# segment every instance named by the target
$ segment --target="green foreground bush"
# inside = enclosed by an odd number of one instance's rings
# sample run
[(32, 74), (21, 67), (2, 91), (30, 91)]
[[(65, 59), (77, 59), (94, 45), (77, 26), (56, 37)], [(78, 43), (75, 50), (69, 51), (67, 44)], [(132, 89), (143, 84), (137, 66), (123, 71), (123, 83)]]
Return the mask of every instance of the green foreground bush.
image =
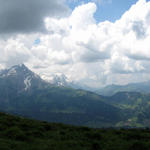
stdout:
[(150, 150), (150, 129), (95, 129), (84, 127), (75, 127), (73, 126), (60, 124), (43, 122), (39, 121), (31, 120), (13, 116), (0, 113), (0, 150)]

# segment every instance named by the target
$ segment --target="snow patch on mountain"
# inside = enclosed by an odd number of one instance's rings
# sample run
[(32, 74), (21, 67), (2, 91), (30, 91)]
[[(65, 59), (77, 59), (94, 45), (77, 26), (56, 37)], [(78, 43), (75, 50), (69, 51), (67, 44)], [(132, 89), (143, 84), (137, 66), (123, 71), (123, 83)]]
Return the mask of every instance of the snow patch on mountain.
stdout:
[(14, 75), (16, 74), (16, 69), (14, 68), (12, 68), (8, 71), (7, 76)]
[(25, 91), (29, 89), (31, 86), (31, 77), (29, 75), (24, 81), (25, 87)]
[(68, 77), (63, 74), (59, 73), (55, 74), (54, 74), (48, 77), (50, 78), (47, 79), (43, 78), (43, 79), (56, 86), (61, 86), (68, 87), (76, 89), (81, 89), (91, 91), (92, 91), (96, 90), (85, 85), (80, 83), (80, 82), (73, 81), (68, 78)]
[(51, 75), (47, 81), (52, 84), (56, 85), (57, 86), (69, 86), (72, 81), (71, 81), (63, 74), (55, 74)]

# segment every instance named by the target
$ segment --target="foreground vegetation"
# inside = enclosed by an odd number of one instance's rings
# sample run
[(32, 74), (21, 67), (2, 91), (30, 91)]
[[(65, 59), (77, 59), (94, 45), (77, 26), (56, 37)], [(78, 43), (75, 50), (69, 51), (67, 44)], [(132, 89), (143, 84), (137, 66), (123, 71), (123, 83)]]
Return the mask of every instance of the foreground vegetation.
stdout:
[(68, 125), (58, 124), (31, 120), (13, 116), (0, 113), (0, 150), (61, 150), (117, 150), (150, 150), (150, 129), (95, 129), (84, 127), (76, 127)]

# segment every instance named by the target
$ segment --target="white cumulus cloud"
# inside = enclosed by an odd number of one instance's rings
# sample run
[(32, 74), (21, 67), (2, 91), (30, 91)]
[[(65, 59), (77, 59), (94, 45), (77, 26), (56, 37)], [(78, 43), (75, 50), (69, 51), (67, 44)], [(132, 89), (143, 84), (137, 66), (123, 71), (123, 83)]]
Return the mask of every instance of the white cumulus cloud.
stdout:
[[(150, 71), (150, 6), (150, 2), (146, 2), (146, 0), (140, 0), (123, 14), (121, 18), (113, 23), (113, 22), (108, 21), (96, 23), (94, 16), (97, 8), (96, 4), (91, 2), (86, 4), (83, 4), (75, 8), (68, 17), (60, 18), (47, 17), (44, 22), (48, 33), (46, 34), (39, 33), (18, 35), (12, 39), (0, 39), (0, 50), (2, 55), (0, 57), (0, 67), (13, 65), (19, 63), (24, 63), (39, 74), (44, 78), (49, 78), (51, 74), (62, 73), (72, 80), (78, 81), (91, 86), (100, 86), (111, 83), (124, 84), (129, 82), (146, 80), (150, 79), (149, 75)], [(34, 45), (34, 41), (38, 38), (40, 42)]]

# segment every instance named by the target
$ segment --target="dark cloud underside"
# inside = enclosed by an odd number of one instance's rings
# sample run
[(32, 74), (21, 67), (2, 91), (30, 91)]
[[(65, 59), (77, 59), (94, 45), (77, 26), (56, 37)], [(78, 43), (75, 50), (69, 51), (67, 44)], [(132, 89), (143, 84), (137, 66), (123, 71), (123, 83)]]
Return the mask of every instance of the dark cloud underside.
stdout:
[(63, 4), (63, 0), (0, 0), (0, 34), (3, 34), (8, 33), (6, 34), (13, 33), (24, 33), (44, 31), (44, 23), (43, 21), (45, 17), (50, 16), (60, 16), (65, 14), (68, 10), (68, 8)]

